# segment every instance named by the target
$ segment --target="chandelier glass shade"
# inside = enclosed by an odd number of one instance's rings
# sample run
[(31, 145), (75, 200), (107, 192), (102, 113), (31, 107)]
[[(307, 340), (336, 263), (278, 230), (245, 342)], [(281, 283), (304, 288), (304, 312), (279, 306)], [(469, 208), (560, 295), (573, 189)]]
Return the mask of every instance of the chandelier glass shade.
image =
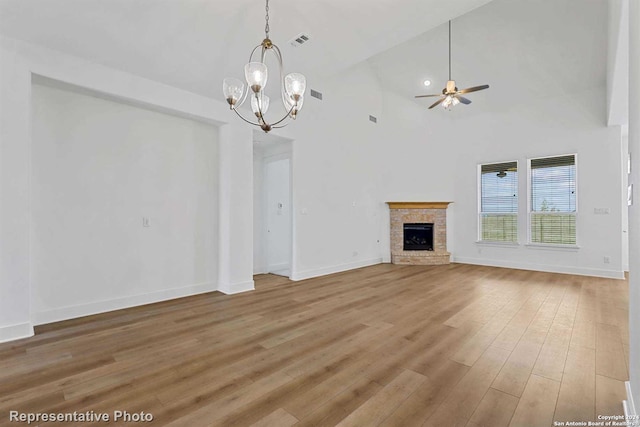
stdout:
[[(306, 88), (306, 77), (299, 73), (290, 73), (285, 76), (283, 70), (282, 56), (279, 48), (269, 39), (269, 0), (266, 0), (266, 12), (265, 39), (257, 46), (252, 51), (248, 62), (244, 68), (245, 83), (236, 78), (225, 78), (223, 82), (223, 94), (230, 107), (240, 118), (246, 122), (259, 127), (265, 132), (269, 132), (271, 129), (285, 127), (288, 119), (295, 120), (304, 103), (304, 95)], [(285, 115), (275, 121), (267, 121), (265, 116), (269, 108), (270, 99), (264, 92), (267, 84), (269, 73), (264, 59), (269, 51), (276, 57), (279, 70), (277, 77), (280, 81), (280, 88), (283, 105), (286, 111)], [(249, 95), (251, 108), (256, 118), (255, 122), (246, 118), (237, 110), (246, 100)]]

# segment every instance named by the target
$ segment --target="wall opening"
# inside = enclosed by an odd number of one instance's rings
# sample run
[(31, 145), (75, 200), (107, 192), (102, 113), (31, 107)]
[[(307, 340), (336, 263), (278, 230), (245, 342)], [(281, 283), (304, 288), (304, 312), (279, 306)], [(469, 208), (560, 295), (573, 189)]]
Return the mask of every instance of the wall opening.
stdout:
[(292, 145), (291, 140), (274, 135), (255, 131), (254, 136), (254, 274), (270, 273), (290, 277), (292, 268), (293, 248), (292, 166)]

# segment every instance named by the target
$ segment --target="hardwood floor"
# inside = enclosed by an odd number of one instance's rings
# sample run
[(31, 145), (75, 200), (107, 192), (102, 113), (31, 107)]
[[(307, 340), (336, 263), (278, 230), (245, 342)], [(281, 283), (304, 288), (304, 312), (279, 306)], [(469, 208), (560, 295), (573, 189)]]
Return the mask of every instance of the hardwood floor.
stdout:
[[(473, 426), (550, 426), (555, 421), (595, 421), (598, 415), (623, 414), (624, 383), (628, 375), (628, 283), (624, 281), (456, 264), (445, 266), (398, 266), (386, 264), (294, 283), (272, 275), (256, 276), (256, 291), (232, 296), (212, 293), (38, 327), (36, 337), (0, 345), (0, 425), (20, 425), (9, 421), (9, 411), (59, 413), (94, 411), (98, 413), (120, 411), (153, 413), (153, 426)], [(53, 423), (57, 425), (109, 425), (108, 423)]]

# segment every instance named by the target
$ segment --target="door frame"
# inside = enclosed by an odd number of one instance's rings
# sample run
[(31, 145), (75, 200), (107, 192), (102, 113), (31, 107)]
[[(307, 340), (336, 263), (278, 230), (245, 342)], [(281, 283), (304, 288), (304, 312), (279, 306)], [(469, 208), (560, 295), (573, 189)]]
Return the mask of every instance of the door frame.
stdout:
[[(259, 203), (259, 221), (257, 225), (254, 217), (254, 258), (258, 268), (254, 270), (253, 274), (266, 274), (268, 269), (267, 262), (267, 247), (266, 192), (265, 182), (266, 172), (266, 164), (270, 161), (289, 159), (289, 194), (290, 200), (289, 204), (290, 214), (290, 239), (289, 278), (294, 277), (296, 269), (296, 219), (295, 210), (296, 202), (294, 188), (294, 141), (288, 138), (254, 131), (254, 148), (253, 153), (255, 174), (260, 174), (259, 185), (254, 181), (254, 203)], [(259, 253), (256, 258), (256, 248), (259, 248)], [(256, 210), (254, 206), (254, 215), (256, 215)]]

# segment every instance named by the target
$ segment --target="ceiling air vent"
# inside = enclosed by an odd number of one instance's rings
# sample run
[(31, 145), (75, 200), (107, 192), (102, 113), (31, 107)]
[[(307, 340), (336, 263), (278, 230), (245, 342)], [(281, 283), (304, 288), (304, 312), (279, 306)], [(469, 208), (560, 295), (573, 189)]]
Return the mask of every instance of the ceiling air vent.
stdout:
[(375, 116), (369, 115), (369, 120), (374, 123), (377, 123), (377, 118)]
[(301, 33), (295, 37), (291, 40), (290, 39), (290, 44), (295, 47), (301, 46), (302, 45), (310, 40), (310, 36), (309, 35), (304, 33)]
[(323, 97), (322, 93), (319, 92), (312, 89), (311, 88), (310, 93), (311, 97), (313, 97), (322, 101)]

